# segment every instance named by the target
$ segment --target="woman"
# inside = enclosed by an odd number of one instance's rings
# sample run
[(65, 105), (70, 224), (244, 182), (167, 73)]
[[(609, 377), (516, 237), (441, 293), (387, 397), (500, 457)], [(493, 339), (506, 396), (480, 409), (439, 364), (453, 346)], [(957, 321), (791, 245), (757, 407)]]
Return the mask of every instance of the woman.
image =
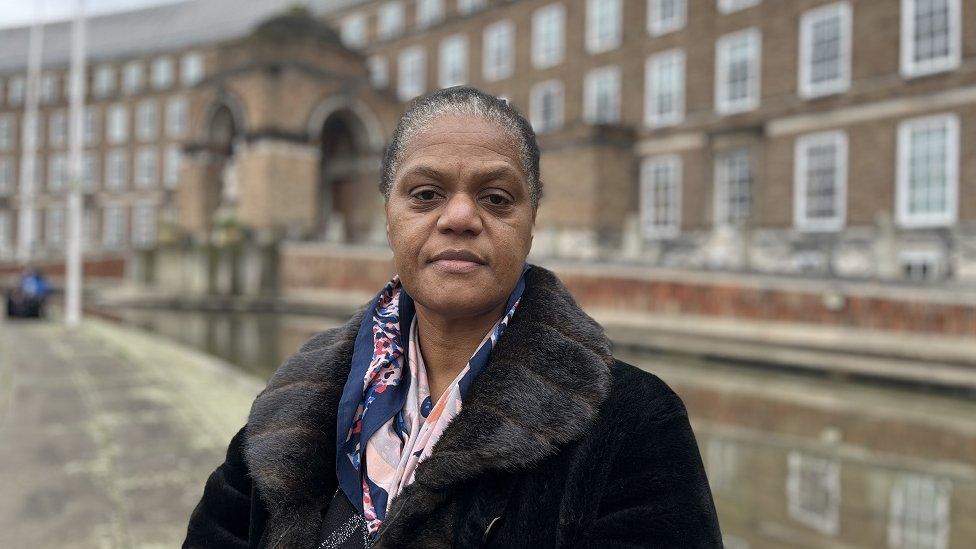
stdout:
[(542, 189), (536, 136), (524, 118), (504, 102), (472, 88), (449, 88), (419, 99), (401, 118), (384, 158), (380, 185), (386, 199), (387, 233), (398, 275), (344, 326), (317, 334), (281, 366), (254, 403), (246, 426), (232, 439), (225, 462), (211, 476), (190, 521), (185, 547), (721, 547), (718, 523), (696, 442), (680, 399), (657, 377), (615, 360), (602, 328), (583, 312), (552, 272), (525, 264)]

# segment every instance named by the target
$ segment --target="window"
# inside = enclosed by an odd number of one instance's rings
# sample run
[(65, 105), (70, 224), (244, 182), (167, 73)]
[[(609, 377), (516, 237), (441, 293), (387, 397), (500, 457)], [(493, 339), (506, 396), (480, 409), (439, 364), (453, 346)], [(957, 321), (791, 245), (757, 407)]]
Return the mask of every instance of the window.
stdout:
[(584, 83), (584, 117), (587, 122), (598, 124), (607, 124), (619, 122), (620, 116), (620, 69), (616, 66), (609, 66), (591, 70), (586, 75)]
[(59, 110), (51, 113), (48, 125), (48, 141), (50, 146), (56, 148), (64, 147), (67, 133), (67, 119), (65, 110)]
[(643, 233), (647, 238), (672, 238), (678, 235), (680, 228), (681, 190), (681, 161), (678, 155), (665, 155), (645, 159), (641, 164), (640, 181), (640, 216)]
[(367, 39), (367, 19), (364, 13), (358, 12), (345, 18), (341, 24), (341, 40), (347, 47), (355, 49), (363, 47), (366, 43)]
[(93, 192), (97, 189), (98, 183), (98, 156), (93, 152), (86, 152), (83, 157), (82, 166), (82, 190), (85, 192)]
[(136, 165), (134, 183), (137, 188), (148, 188), (152, 187), (156, 184), (157, 174), (157, 153), (154, 147), (144, 147), (138, 150), (136, 157)]
[(128, 112), (125, 104), (114, 104), (109, 107), (107, 112), (108, 140), (111, 143), (121, 143), (128, 140)]
[(788, 507), (790, 516), (799, 522), (811, 527), (824, 534), (833, 535), (837, 533), (839, 522), (840, 486), (840, 466), (836, 460), (807, 454), (794, 450), (788, 454), (788, 474), (787, 485)]
[(684, 115), (685, 73), (685, 56), (682, 50), (672, 50), (656, 54), (648, 58), (645, 69), (646, 75), (645, 102), (645, 122), (650, 127), (658, 127), (676, 124), (682, 122)]
[(550, 4), (534, 11), (532, 17), (532, 36), (531, 55), (533, 67), (541, 69), (557, 65), (562, 62), (564, 53), (565, 29), (565, 7), (561, 4)]
[(552, 80), (533, 85), (530, 94), (530, 117), (532, 125), (536, 132), (540, 134), (559, 129), (563, 123), (563, 110), (564, 90), (562, 82), (557, 80)]
[(487, 4), (487, 0), (457, 0), (457, 4), (458, 12), (462, 15), (467, 15), (481, 10), (485, 8)]
[(9, 251), (12, 246), (12, 216), (10, 211), (6, 210), (0, 210), (0, 252)]
[(3, 115), (0, 115), (0, 151), (8, 151), (13, 149), (15, 140), (16, 130), (16, 120), (17, 120), (13, 114), (7, 114)]
[[(719, 493), (728, 492), (733, 489), (737, 481), (739, 465), (739, 447), (735, 441), (721, 438), (711, 438), (707, 440), (706, 455), (706, 465), (708, 482), (713, 491)], [(727, 543), (725, 548), (732, 549)]]
[(901, 74), (906, 77), (915, 77), (955, 69), (960, 63), (960, 29), (961, 13), (959, 0), (901, 0)]
[(795, 146), (794, 185), (794, 220), (798, 229), (816, 231), (836, 231), (844, 226), (846, 214), (847, 166), (847, 138), (845, 132), (828, 132), (809, 135), (797, 139)]
[(748, 29), (720, 37), (716, 45), (716, 78), (715, 97), (716, 111), (721, 114), (730, 114), (755, 109), (759, 103), (761, 62), (761, 34), (755, 29)]
[(137, 93), (143, 89), (144, 81), (143, 66), (138, 62), (133, 61), (126, 64), (123, 70), (123, 91), (130, 94)]
[(174, 189), (178, 186), (179, 178), (179, 172), (182, 160), (179, 146), (174, 144), (166, 146), (164, 160), (163, 180), (164, 186), (168, 189)]
[(608, 51), (619, 47), (621, 40), (622, 16), (622, 7), (621, 0), (587, 0), (586, 21), (586, 50), (592, 54)]
[(753, 175), (751, 153), (748, 148), (741, 148), (722, 152), (716, 155), (715, 166), (715, 221), (717, 225), (735, 225), (743, 223), (749, 218), (751, 210)]
[(100, 112), (98, 106), (89, 106), (85, 108), (83, 119), (83, 140), (84, 144), (89, 146), (98, 144), (100, 139)]
[(954, 115), (942, 115), (908, 120), (899, 125), (898, 142), (898, 171), (896, 195), (897, 219), (901, 225), (909, 227), (940, 226), (955, 223), (957, 215), (958, 177), (958, 118)]
[(40, 86), (40, 102), (46, 104), (58, 101), (60, 92), (58, 76), (56, 74), (49, 73), (42, 75)]
[(648, 33), (652, 36), (658, 36), (681, 29), (685, 26), (687, 17), (687, 9), (686, 0), (648, 0), (648, 18), (647, 25)]
[(184, 136), (186, 132), (187, 120), (187, 102), (185, 97), (179, 96), (175, 96), (168, 99), (166, 106), (166, 135), (171, 138), (180, 138)]
[(468, 44), (467, 37), (463, 35), (453, 35), (442, 40), (440, 44), (439, 59), (439, 81), (440, 87), (447, 87), (464, 84), (467, 78)]
[(158, 119), (157, 106), (155, 100), (145, 100), (138, 104), (136, 115), (136, 133), (139, 139), (143, 141), (150, 141), (156, 138), (158, 134)]
[(138, 247), (147, 247), (155, 244), (156, 234), (156, 207), (151, 203), (142, 203), (137, 205), (133, 208), (132, 227), (132, 243)]
[(125, 207), (120, 205), (110, 205), (105, 207), (104, 212), (103, 245), (107, 248), (115, 248), (120, 247), (125, 243), (126, 229), (126, 216)]
[(50, 192), (60, 192), (67, 186), (68, 178), (67, 164), (65, 154), (51, 154), (48, 160), (47, 189)]
[(397, 92), (400, 100), (406, 101), (424, 93), (426, 88), (426, 65), (425, 52), (421, 46), (414, 46), (400, 52), (398, 60), (398, 73)]
[(127, 151), (123, 149), (115, 149), (107, 153), (105, 171), (105, 180), (106, 188), (110, 190), (121, 190), (125, 188), (128, 177), (128, 160)]
[(115, 83), (116, 75), (114, 67), (107, 65), (103, 65), (96, 68), (94, 72), (93, 83), (93, 92), (96, 98), (104, 98), (114, 93), (116, 82)]
[(367, 62), (371, 83), (374, 87), (379, 89), (386, 88), (389, 84), (389, 76), (387, 59), (379, 55), (374, 55), (369, 58)]
[(14, 165), (13, 159), (10, 157), (0, 157), (0, 196), (6, 196), (12, 194), (15, 186)]
[(8, 81), (7, 98), (8, 103), (12, 106), (17, 106), (22, 105), (24, 101), (26, 82), (24, 76), (15, 76)]
[(762, 0), (717, 0), (718, 9), (720, 13), (730, 13), (754, 6), (758, 5)]
[(181, 61), (181, 81), (183, 86), (192, 86), (198, 83), (203, 79), (204, 71), (204, 62), (203, 55), (199, 52), (190, 52), (182, 56)]
[(816, 97), (846, 91), (850, 83), (851, 43), (851, 5), (845, 1), (806, 11), (801, 17), (799, 88), (801, 95), (805, 97)]
[(65, 208), (62, 206), (50, 206), (46, 208), (45, 239), (47, 244), (52, 247), (57, 248), (63, 245), (65, 233)]
[(905, 474), (896, 482), (891, 494), (888, 533), (888, 546), (894, 548), (929, 548), (938, 549), (948, 547), (951, 486), (950, 481), (937, 479), (927, 475)]
[(419, 28), (425, 28), (440, 22), (443, 18), (443, 0), (417, 0), (416, 9), (417, 7), (416, 18), (416, 22)]
[(514, 68), (513, 57), (515, 33), (514, 24), (509, 20), (497, 22), (487, 26), (484, 31), (483, 40), (483, 76), (486, 81), (495, 81), (511, 77)]
[(152, 87), (157, 90), (164, 90), (172, 87), (175, 77), (175, 61), (170, 57), (162, 57), (154, 60), (151, 67), (151, 77)]
[(85, 208), (82, 215), (82, 241), (86, 250), (96, 242), (97, 229), (95, 213), (91, 208)]
[(402, 34), (404, 25), (404, 5), (400, 0), (383, 4), (380, 8), (378, 14), (378, 34), (380, 39), (392, 39)]

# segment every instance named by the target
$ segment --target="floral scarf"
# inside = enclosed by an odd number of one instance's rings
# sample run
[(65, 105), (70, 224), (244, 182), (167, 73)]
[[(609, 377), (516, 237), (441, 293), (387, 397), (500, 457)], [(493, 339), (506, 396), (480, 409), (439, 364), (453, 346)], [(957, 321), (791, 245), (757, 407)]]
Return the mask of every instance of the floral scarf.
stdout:
[(338, 410), (336, 471), (340, 488), (366, 520), (369, 533), (374, 536), (382, 524), (390, 500), (412, 482), (416, 466), (429, 456), (444, 430), (461, 408), (462, 400), (476, 377), (486, 365), (491, 351), (514, 314), (525, 285), (524, 276), (529, 267), (526, 263), (521, 276), (507, 302), (504, 315), (488, 332), (467, 364), (434, 405), (429, 392), (426, 372), (419, 346), (413, 300), (403, 289), (398, 276), (394, 277), (371, 302), (363, 319), (355, 342), (350, 373), (344, 387)]

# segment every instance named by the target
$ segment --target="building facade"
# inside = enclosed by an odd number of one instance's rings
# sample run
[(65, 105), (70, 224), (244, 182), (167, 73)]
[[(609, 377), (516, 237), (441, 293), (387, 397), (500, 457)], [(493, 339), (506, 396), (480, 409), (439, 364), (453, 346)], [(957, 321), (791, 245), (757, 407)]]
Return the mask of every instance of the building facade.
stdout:
[[(100, 164), (90, 240), (106, 245), (151, 241), (147, 227), (169, 218), (184, 233), (203, 234), (226, 222), (284, 237), (382, 244), (381, 200), (375, 191), (380, 153), (397, 115), (411, 98), (441, 87), (467, 83), (506, 98), (527, 115), (539, 134), (545, 190), (533, 252), (536, 256), (627, 262), (676, 268), (719, 269), (862, 279), (976, 281), (976, 169), (971, 128), (976, 124), (976, 31), (965, 18), (976, 11), (976, 0), (514, 0), (372, 0), (324, 3), (311, 9), (339, 38), (322, 38), (325, 29), (299, 31), (288, 45), (252, 30), (110, 62), (93, 59), (90, 109), (100, 134), (90, 165)], [(23, 68), (0, 74), (0, 251), (17, 230), (19, 139)], [(58, 139), (41, 139), (38, 185), (51, 191), (36, 201), (38, 242), (57, 245), (59, 232), (62, 147)], [(50, 101), (42, 109), (45, 136), (60, 134), (62, 104)], [(127, 167), (124, 217), (112, 207), (114, 181), (122, 163)], [(113, 70), (116, 95), (97, 98), (99, 66)], [(125, 83), (130, 64), (140, 64), (144, 85), (138, 93)], [(181, 124), (186, 134), (168, 134), (170, 114)], [(151, 222), (142, 221), (152, 195), (158, 207)], [(41, 96), (59, 86), (41, 81)]]

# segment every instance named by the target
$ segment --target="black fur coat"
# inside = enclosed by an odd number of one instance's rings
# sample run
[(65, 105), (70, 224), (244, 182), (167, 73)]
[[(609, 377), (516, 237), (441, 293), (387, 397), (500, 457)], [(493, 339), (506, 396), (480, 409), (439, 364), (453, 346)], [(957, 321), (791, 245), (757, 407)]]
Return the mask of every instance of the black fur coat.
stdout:
[[(514, 547), (721, 547), (719, 525), (699, 452), (681, 399), (656, 376), (615, 360), (601, 326), (583, 312), (553, 273), (536, 266), (529, 270), (519, 309), (493, 351), (487, 366), (473, 384), (461, 410), (443, 434), (430, 457), (417, 467), (415, 479), (392, 503), (375, 548)], [(231, 441), (224, 463), (213, 472), (190, 519), (184, 547), (271, 548), (312, 548), (318, 545), (322, 516), (338, 486), (335, 473), (337, 405), (349, 370), (354, 342), (363, 312), (359, 312), (344, 326), (316, 334), (279, 368), (253, 404), (247, 424)]]

